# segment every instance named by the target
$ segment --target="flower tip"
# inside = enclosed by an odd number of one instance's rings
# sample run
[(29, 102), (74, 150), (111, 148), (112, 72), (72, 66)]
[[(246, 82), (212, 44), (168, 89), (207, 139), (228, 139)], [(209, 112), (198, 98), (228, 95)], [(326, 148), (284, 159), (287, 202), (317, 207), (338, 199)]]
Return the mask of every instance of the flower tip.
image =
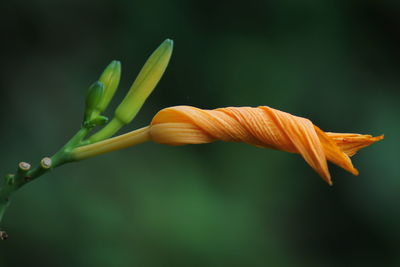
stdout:
[(331, 178), (330, 174), (325, 175), (321, 176), (324, 181), (330, 186), (334, 185), (333, 184), (333, 182)]
[(370, 145), (371, 144), (377, 142), (383, 139), (384, 139), (384, 134), (382, 134), (378, 136), (373, 137), (375, 136), (370, 135), (366, 135), (367, 139)]
[(358, 169), (357, 169), (353, 167), (351, 171), (351, 172), (354, 176), (358, 176), (359, 174), (359, 173)]
[(117, 71), (119, 71), (120, 73), (121, 67), (121, 62), (117, 60), (113, 60), (106, 68), (104, 72)]
[(172, 53), (174, 43), (172, 39), (166, 38), (168, 39), (165, 39), (163, 43), (159, 46), (159, 50), (160, 49), (168, 54)]
[(121, 71), (121, 62), (117, 60), (112, 60), (107, 67), (106, 67), (101, 76), (99, 79), (100, 81), (111, 82), (108, 80), (112, 79), (112, 75), (116, 75), (119, 76)]
[(113, 60), (110, 64), (110, 66), (117, 66), (121, 64), (122, 63), (118, 60)]
[(169, 46), (173, 46), (173, 40), (168, 38), (164, 40), (166, 41), (163, 42), (163, 46), (164, 44)]

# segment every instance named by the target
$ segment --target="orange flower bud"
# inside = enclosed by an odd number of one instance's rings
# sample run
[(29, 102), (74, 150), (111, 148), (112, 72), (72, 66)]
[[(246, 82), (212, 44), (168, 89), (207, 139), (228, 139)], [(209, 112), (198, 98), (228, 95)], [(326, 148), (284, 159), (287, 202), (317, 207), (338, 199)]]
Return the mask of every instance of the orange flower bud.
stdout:
[(188, 106), (177, 106), (160, 110), (153, 119), (149, 128), (150, 139), (158, 143), (172, 145), (197, 144), (212, 142), (218, 140), (233, 142), (242, 142), (261, 147), (271, 148), (288, 152), (300, 154), (309, 165), (328, 183), (332, 184), (331, 177), (328, 169), (327, 160), (343, 168), (353, 174), (358, 176), (358, 171), (353, 166), (349, 157), (353, 155), (360, 149), (382, 139), (383, 135), (376, 137), (370, 135), (331, 133), (322, 131), (309, 120), (265, 106), (255, 108), (249, 107), (231, 107), (212, 110), (204, 110)]

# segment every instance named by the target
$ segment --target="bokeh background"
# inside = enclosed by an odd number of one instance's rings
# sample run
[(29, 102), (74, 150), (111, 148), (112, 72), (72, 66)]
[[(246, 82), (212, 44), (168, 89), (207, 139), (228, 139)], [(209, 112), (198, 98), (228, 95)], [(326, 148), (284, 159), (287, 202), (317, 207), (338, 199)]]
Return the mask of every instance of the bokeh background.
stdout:
[(57, 150), (78, 128), (82, 118), (84, 97), (87, 87), (96, 80), (104, 67), (113, 59), (121, 60), (123, 65), (122, 83), (108, 114), (119, 103), (147, 57), (166, 37), (175, 40), (174, 54), (164, 77), (135, 120), (124, 132), (147, 125), (157, 111), (168, 106), (184, 104), (205, 108), (266, 105), (311, 119), (324, 130), (386, 135), (385, 140), (362, 151), (352, 159), (361, 172), (357, 178), (331, 164), (334, 186), (329, 188), (299, 156), (240, 144), (218, 142), (200, 146), (170, 147), (149, 143), (62, 167), (19, 191), (6, 215), (3, 226), (12, 238), (0, 244), (0, 266), (73, 266), (77, 267), (130, 266), (400, 266), (400, 177), (398, 155), (400, 76), (400, 1), (305, 1), (213, 1), (155, 0), (151, 1), (105, 0), (92, 1), (62, 0), (56, 1), (44, 0), (28, 1), (1, 1), (1, 31), (0, 112), (2, 128), (0, 142), (1, 173), (14, 172), (19, 161), (35, 162)]

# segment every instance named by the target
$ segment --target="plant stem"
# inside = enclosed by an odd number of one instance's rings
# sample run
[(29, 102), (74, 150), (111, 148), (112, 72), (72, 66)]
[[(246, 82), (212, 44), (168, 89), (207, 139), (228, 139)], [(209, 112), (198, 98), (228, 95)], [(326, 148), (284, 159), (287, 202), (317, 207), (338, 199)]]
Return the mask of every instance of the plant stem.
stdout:
[(89, 140), (92, 143), (98, 142), (108, 138), (115, 134), (119, 129), (125, 125), (125, 123), (124, 123), (117, 118), (113, 118), (105, 127), (90, 137)]
[(125, 134), (119, 136), (95, 143), (75, 148), (71, 153), (72, 160), (80, 160), (92, 157), (113, 151), (121, 149), (145, 142), (150, 140), (150, 136), (149, 131), (150, 127), (147, 126)]
[[(19, 189), (26, 184), (30, 182), (43, 175), (52, 169), (57, 167), (63, 164), (75, 160), (71, 157), (71, 153), (75, 147), (79, 146), (82, 142), (91, 129), (91, 128), (83, 126), (63, 147), (50, 158), (44, 157), (40, 162), (36, 168), (30, 169), (30, 165), (28, 163), (28, 169), (22, 169), (21, 164), (19, 166), (15, 174), (9, 174), (5, 176), (4, 182), (0, 190), (0, 225), (6, 210), (10, 203), (11, 196)], [(0, 239), (5, 239), (4, 236), (8, 236), (4, 232), (0, 231)]]

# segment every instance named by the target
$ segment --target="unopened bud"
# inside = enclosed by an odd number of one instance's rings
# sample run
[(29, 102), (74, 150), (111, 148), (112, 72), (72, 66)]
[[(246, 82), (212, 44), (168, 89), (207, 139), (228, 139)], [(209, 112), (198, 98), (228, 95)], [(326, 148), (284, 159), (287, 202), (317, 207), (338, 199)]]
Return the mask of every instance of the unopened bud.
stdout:
[(142, 68), (127, 94), (115, 111), (115, 116), (105, 127), (89, 138), (91, 143), (103, 140), (115, 134), (122, 126), (131, 122), (138, 112), (161, 78), (168, 64), (172, 54), (173, 46), (173, 41), (167, 38), (152, 54), (148, 59)]
[(96, 115), (98, 115), (94, 113), (99, 113), (98, 108), (99, 104), (104, 93), (104, 85), (103, 83), (98, 81), (93, 84), (89, 87), (86, 99), (85, 118), (84, 120), (87, 121), (91, 119), (91, 117)]
[(124, 99), (115, 111), (115, 117), (120, 121), (126, 124), (130, 123), (142, 106), (147, 98), (154, 89), (161, 78), (169, 62), (173, 48), (173, 41), (167, 38), (152, 54), (146, 62)]
[(97, 108), (100, 112), (100, 113), (104, 111), (105, 110), (112, 99), (118, 87), (120, 79), (121, 73), (121, 63), (118, 61), (114, 60), (109, 64), (103, 72), (99, 79), (99, 81), (103, 83), (104, 85), (104, 93), (97, 107)]

